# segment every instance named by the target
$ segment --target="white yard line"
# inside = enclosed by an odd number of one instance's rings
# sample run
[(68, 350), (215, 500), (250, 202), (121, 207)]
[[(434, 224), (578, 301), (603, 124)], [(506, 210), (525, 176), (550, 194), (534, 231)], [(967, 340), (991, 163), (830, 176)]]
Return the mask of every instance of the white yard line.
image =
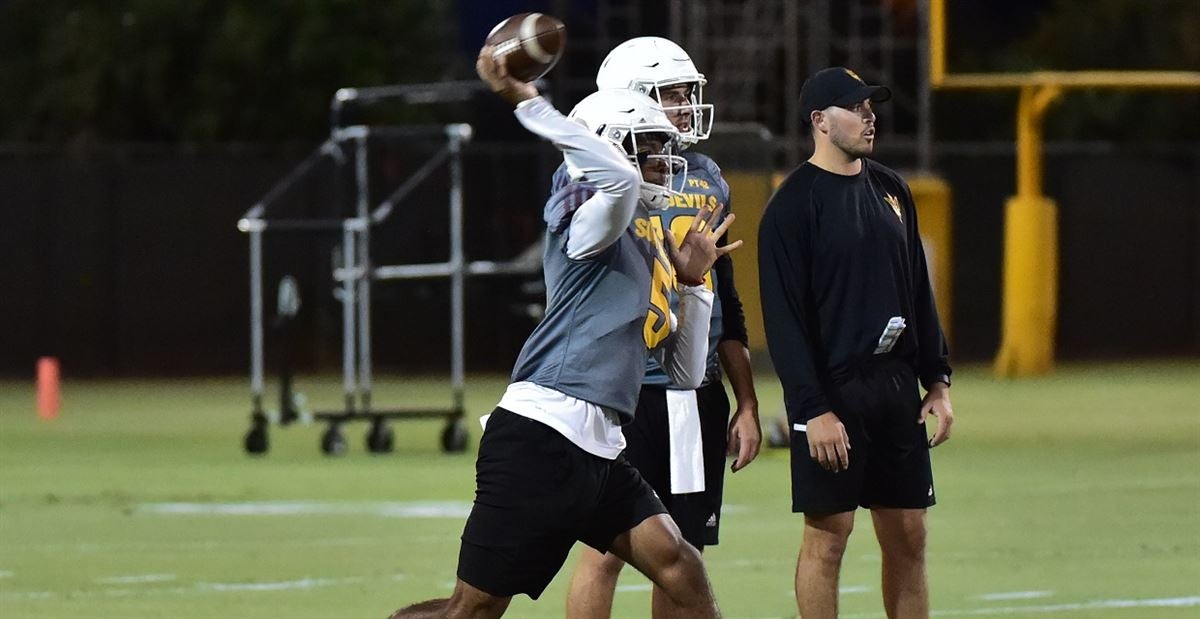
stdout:
[(368, 580), (363, 577), (348, 577), (344, 578), (307, 578), (295, 580), (264, 582), (202, 582), (189, 586), (129, 588), (110, 588), (95, 590), (79, 590), (67, 592), (35, 591), (0, 591), (0, 599), (40, 600), (61, 598), (118, 597), (161, 595), (206, 595), (216, 593), (251, 593), (305, 590), (357, 584)]
[(794, 567), (796, 559), (793, 555), (776, 559), (762, 559), (764, 560), (742, 558), (738, 559), (706, 559), (705, 564), (710, 567), (721, 566), (731, 566), (741, 568), (763, 568), (784, 565)]
[(366, 580), (361, 577), (335, 579), (321, 578), (309, 578), (289, 581), (269, 582), (200, 583), (196, 584), (197, 589), (204, 591), (227, 592), (240, 592), (245, 591), (258, 592), (269, 591), (302, 590), (360, 583)]
[(83, 553), (109, 552), (114, 548), (124, 550), (142, 549), (147, 550), (170, 549), (195, 550), (210, 550), (226, 547), (235, 547), (241, 549), (252, 546), (287, 547), (309, 548), (313, 547), (364, 545), (376, 546), (391, 541), (408, 544), (418, 543), (443, 542), (447, 539), (447, 535), (419, 535), (415, 536), (322, 538), (316, 539), (248, 539), (192, 540), (152, 542), (126, 542), (120, 541), (104, 543), (80, 543), (46, 542), (17, 544), (13, 547), (34, 549), (41, 551), (73, 551)]
[[(943, 617), (998, 616), (1016, 614), (1062, 614), (1081, 611), (1159, 607), (1170, 607), (1183, 608), (1200, 606), (1200, 596), (1189, 596), (1185, 597), (1145, 599), (1118, 599), (1100, 600), (1078, 603), (1067, 603), (1047, 605), (1005, 606), (964, 609), (950, 609), (932, 610), (931, 616)], [(882, 613), (856, 613), (841, 615), (845, 619), (883, 619), (887, 617)]]
[(624, 593), (637, 592), (647, 592), (653, 590), (653, 585), (650, 583), (641, 583), (637, 584), (617, 585), (616, 592)]
[(321, 515), (370, 515), (392, 518), (464, 518), (470, 513), (471, 503), (463, 501), (396, 501), (362, 502), (280, 501), (261, 501), (255, 502), (187, 502), (146, 503), (136, 506), (139, 512), (169, 515), (235, 516), (298, 516)]
[(95, 579), (95, 582), (99, 584), (110, 584), (112, 585), (125, 584), (157, 583), (174, 581), (177, 577), (173, 574), (146, 574), (142, 575), (115, 576)]
[(977, 596), (975, 599), (986, 601), (1004, 601), (1034, 599), (1049, 597), (1053, 595), (1054, 591), (1015, 591), (1013, 592), (1003, 592), (989, 593)]
[(13, 571), (5, 570), (0, 570), (0, 579), (15, 577), (15, 573)]
[(55, 598), (58, 594), (54, 592), (48, 591), (29, 591), (25, 592), (19, 591), (0, 591), (0, 599), (35, 600)]

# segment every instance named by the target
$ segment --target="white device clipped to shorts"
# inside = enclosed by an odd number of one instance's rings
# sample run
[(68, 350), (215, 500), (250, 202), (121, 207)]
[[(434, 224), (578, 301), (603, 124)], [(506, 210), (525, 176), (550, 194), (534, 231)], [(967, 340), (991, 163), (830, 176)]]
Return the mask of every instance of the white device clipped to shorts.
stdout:
[(885, 328), (878, 341), (874, 354), (884, 354), (890, 352), (893, 348), (899, 337), (906, 325), (904, 318), (899, 316), (890, 318)]

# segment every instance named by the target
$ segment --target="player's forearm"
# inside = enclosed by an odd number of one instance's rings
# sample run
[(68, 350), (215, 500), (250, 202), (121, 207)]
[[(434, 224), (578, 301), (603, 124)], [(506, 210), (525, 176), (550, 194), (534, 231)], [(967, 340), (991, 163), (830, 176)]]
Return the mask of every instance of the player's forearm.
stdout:
[[(722, 342), (729, 341), (735, 341), (745, 346), (748, 342), (747, 332), (743, 306), (734, 284), (733, 267), (732, 260), (728, 254), (718, 258), (712, 269), (716, 283), (716, 293), (722, 307)], [(723, 236), (719, 244), (724, 245), (728, 244), (727, 238)]]
[(751, 366), (749, 349), (742, 342), (734, 340), (726, 340), (718, 343), (718, 353), (722, 366), (732, 387), (738, 408), (752, 408), (756, 410), (758, 405)]
[(708, 339), (714, 294), (703, 286), (684, 286), (679, 289), (679, 300), (676, 317), (678, 321), (677, 329), (664, 344), (658, 361), (673, 384), (686, 389), (697, 389), (703, 382), (707, 368)]
[(520, 103), (515, 110), (516, 119), (529, 131), (551, 142), (563, 153), (569, 168), (574, 169), (600, 191), (616, 195), (632, 191), (635, 197), (641, 178), (629, 159), (612, 143), (592, 133), (582, 125), (567, 118), (541, 96)]
[(569, 258), (586, 259), (601, 252), (622, 236), (632, 219), (636, 206), (641, 178), (637, 171), (613, 144), (591, 133), (581, 125), (568, 119), (540, 96), (519, 104), (515, 112), (519, 121), (530, 131), (552, 142), (564, 153), (568, 166), (582, 172), (584, 178), (598, 191), (575, 211), (572, 217), (566, 250)]
[(596, 193), (577, 209), (571, 219), (566, 251), (568, 257), (575, 260), (590, 258), (602, 252), (622, 236), (632, 220), (636, 207), (638, 196), (636, 190), (617, 195), (601, 192)]

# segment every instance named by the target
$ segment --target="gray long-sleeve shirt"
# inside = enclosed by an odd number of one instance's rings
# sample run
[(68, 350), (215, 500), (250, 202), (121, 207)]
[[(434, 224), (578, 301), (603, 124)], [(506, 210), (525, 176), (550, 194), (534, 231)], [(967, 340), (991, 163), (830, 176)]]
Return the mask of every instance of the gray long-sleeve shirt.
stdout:
[(610, 410), (624, 423), (632, 419), (648, 355), (654, 350), (672, 376), (683, 384), (699, 385), (704, 373), (712, 293), (700, 287), (681, 289), (677, 325), (664, 339), (652, 335), (647, 326), (655, 293), (672, 293), (676, 289), (673, 272), (662, 245), (649, 224), (649, 215), (638, 199), (641, 176), (619, 148), (568, 119), (539, 97), (519, 105), (516, 118), (529, 130), (553, 142), (561, 150), (571, 167), (582, 172), (578, 180), (555, 193), (546, 204), (544, 216), (547, 226), (544, 262), (548, 301), (544, 319), (526, 341), (512, 374), (513, 383), (529, 382)]

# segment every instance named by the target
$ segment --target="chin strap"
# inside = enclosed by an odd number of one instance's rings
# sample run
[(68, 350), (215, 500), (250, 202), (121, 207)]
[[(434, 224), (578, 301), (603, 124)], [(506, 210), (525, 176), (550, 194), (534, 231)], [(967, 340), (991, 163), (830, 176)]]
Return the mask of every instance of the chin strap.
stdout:
[(671, 193), (666, 187), (651, 183), (643, 182), (640, 187), (640, 198), (648, 210), (652, 211), (665, 209), (669, 206)]

